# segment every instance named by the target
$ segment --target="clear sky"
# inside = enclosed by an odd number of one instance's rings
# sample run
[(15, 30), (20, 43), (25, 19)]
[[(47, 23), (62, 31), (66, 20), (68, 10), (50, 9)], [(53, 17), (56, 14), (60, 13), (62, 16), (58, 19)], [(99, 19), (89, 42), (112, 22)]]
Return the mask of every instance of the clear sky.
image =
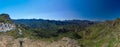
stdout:
[(40, 19), (38, 18), (43, 19), (59, 20), (77, 19), (84, 20), (103, 20), (114, 19), (120, 17), (120, 1), (118, 0), (0, 0), (0, 13), (5, 13), (9, 14), (12, 19), (29, 19), (33, 18)]

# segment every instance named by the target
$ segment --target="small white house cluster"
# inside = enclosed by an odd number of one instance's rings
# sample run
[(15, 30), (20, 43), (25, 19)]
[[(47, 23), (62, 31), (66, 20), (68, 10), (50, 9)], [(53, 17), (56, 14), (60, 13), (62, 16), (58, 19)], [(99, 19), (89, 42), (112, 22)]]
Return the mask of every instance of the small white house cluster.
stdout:
[(4, 32), (9, 31), (13, 29), (15, 29), (15, 25), (14, 24), (4, 23), (0, 23), (0, 32)]

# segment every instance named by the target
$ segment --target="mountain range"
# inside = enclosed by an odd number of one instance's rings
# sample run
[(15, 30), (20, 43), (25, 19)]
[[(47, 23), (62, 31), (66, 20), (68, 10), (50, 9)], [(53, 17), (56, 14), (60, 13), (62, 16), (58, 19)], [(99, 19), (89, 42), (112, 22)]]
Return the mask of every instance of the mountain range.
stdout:
[[(15, 26), (15, 28), (10, 30), (5, 30), (7, 31), (5, 32), (0, 32), (0, 38), (2, 38), (0, 42), (0, 47), (11, 47), (9, 46), (14, 47), (12, 46), (17, 47), (21, 46), (26, 47), (35, 47), (33, 46), (38, 47), (119, 47), (120, 45), (120, 18), (118, 18), (115, 20), (110, 20), (102, 22), (95, 21), (83, 20), (68, 20), (60, 21), (52, 20), (36, 19), (20, 19), (16, 20), (14, 19), (10, 19), (9, 15), (7, 14), (1, 14), (0, 17), (0, 23), (3, 23), (0, 27), (3, 28), (5, 26), (6, 27), (3, 29), (7, 29), (8, 25), (7, 27), (6, 24), (11, 24)], [(9, 26), (10, 28), (13, 26)], [(4, 26), (2, 25), (4, 24)], [(9, 44), (8, 42), (9, 40)], [(22, 34), (19, 34), (20, 33)]]

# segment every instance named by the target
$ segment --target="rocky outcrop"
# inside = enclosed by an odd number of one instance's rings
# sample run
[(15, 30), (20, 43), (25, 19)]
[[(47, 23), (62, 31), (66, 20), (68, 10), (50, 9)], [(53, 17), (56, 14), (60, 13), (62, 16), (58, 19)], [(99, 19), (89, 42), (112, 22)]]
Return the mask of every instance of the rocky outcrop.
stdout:
[(9, 31), (13, 29), (15, 29), (15, 25), (14, 24), (4, 23), (0, 23), (0, 32), (4, 32)]
[(15, 25), (12, 20), (9, 16), (8, 14), (0, 14), (0, 32), (4, 32), (9, 31), (13, 29), (15, 29)]
[(60, 40), (51, 42), (49, 41), (48, 41), (34, 40), (26, 38), (22, 38), (22, 40), (21, 42), (21, 38), (15, 39), (13, 37), (9, 36), (0, 36), (0, 47), (20, 47), (20, 45), (23, 45), (21, 47), (80, 47), (77, 42), (76, 40), (65, 37)]

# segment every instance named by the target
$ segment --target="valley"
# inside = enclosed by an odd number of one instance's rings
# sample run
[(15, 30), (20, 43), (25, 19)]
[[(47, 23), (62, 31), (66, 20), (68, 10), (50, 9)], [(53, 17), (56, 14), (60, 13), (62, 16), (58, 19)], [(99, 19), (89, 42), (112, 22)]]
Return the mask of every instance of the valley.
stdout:
[(6, 20), (9, 16), (6, 14), (2, 14), (1, 13), (0, 18), (2, 18), (2, 21), (0, 25), (0, 47), (119, 47), (120, 45), (119, 40), (120, 42), (120, 34), (119, 36), (120, 30), (120, 19), (118, 18), (115, 20), (100, 22), (96, 21), (80, 20), (71, 20), (59, 21), (51, 20), (35, 19), (20, 19), (16, 20), (10, 19), (10, 18)]

